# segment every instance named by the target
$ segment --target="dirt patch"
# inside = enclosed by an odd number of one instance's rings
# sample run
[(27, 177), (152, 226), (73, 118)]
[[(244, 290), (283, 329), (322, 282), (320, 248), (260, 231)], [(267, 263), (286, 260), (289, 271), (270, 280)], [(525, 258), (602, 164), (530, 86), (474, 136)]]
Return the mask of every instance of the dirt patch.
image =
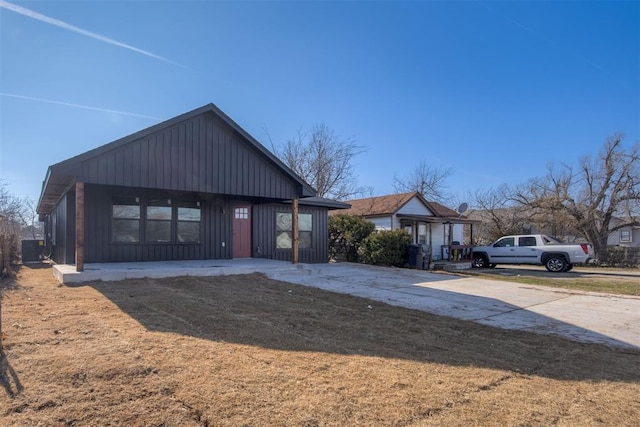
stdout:
[(0, 419), (3, 425), (230, 425), (341, 425), (635, 425), (640, 415), (640, 352), (576, 343), (559, 338), (503, 330), (268, 279), (260, 275), (132, 280), (121, 282), (98, 282), (72, 287), (57, 284), (48, 270), (22, 267), (17, 280), (3, 284), (3, 330), (7, 332), (0, 376)]

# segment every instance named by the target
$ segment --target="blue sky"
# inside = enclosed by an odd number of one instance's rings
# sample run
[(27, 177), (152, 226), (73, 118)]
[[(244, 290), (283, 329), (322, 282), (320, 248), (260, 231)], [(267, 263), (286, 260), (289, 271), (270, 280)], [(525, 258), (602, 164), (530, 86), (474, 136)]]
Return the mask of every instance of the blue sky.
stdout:
[(208, 103), (213, 102), (264, 145), (286, 140), (322, 121), (341, 135), (352, 138), (367, 150), (356, 158), (355, 171), (360, 185), (372, 187), (375, 195), (393, 193), (393, 175), (404, 175), (422, 161), (439, 168), (454, 168), (448, 189), (463, 202), (468, 192), (542, 176), (550, 162), (572, 164), (585, 155), (595, 155), (607, 136), (622, 131), (628, 145), (640, 140), (640, 1), (302, 1), (0, 1), (0, 176), (14, 194), (37, 198), (48, 166)]

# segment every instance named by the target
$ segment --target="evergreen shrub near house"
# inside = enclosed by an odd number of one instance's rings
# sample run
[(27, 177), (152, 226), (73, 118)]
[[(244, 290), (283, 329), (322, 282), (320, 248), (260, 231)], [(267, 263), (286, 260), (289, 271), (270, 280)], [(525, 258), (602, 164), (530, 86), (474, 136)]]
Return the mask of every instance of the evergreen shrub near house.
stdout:
[(405, 230), (384, 230), (371, 234), (365, 238), (359, 248), (358, 253), (362, 262), (375, 265), (403, 267), (407, 262), (407, 245), (411, 244), (411, 237)]
[(330, 259), (339, 260), (344, 260), (350, 262), (359, 262), (358, 248), (360, 247), (362, 241), (375, 230), (375, 225), (371, 222), (361, 217), (347, 214), (340, 214), (329, 217), (328, 223), (329, 233), (329, 255)]
[(640, 247), (619, 247), (609, 247), (606, 249), (607, 253), (607, 265), (615, 267), (635, 267), (640, 266)]

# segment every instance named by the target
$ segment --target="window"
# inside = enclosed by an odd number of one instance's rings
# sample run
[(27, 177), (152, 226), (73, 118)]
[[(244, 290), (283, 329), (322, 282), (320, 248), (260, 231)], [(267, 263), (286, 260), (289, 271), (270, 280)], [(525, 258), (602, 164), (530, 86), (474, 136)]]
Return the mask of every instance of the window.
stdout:
[(200, 243), (200, 223), (201, 217), (200, 202), (181, 202), (177, 209), (178, 209), (177, 236), (177, 241), (180, 243)]
[(115, 242), (134, 243), (140, 241), (140, 207), (139, 198), (135, 197), (118, 196), (113, 198), (112, 221), (112, 240)]
[(235, 219), (249, 219), (249, 208), (247, 207), (238, 207), (234, 209), (234, 215)]
[(519, 245), (520, 247), (529, 246), (536, 246), (536, 238), (532, 236), (529, 236), (525, 237), (519, 237)]
[[(280, 212), (276, 214), (276, 248), (281, 249), (292, 249), (292, 213), (280, 213)], [(298, 227), (299, 249), (307, 249), (312, 247), (312, 214), (298, 214)]]
[(427, 235), (428, 231), (427, 224), (423, 223), (419, 223), (418, 228), (418, 244), (424, 245), (427, 244)]
[(514, 245), (514, 238), (512, 237), (508, 237), (510, 238), (504, 238), (497, 241), (493, 246), (496, 247), (513, 247)]
[(163, 199), (158, 200), (149, 200), (146, 209), (146, 241), (152, 243), (167, 243), (171, 241), (171, 233), (172, 213), (171, 200)]
[(131, 196), (115, 196), (113, 200), (112, 217), (112, 241), (120, 243), (201, 243), (201, 223), (202, 217), (200, 201), (161, 199), (147, 199)]
[(621, 230), (620, 233), (620, 242), (623, 243), (631, 243), (632, 241), (632, 237), (631, 230)]

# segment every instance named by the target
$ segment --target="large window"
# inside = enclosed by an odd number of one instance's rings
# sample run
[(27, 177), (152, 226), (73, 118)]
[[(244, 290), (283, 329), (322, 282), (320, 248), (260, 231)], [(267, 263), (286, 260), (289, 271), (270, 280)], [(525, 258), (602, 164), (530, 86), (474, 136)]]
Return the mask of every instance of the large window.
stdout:
[(201, 243), (201, 222), (202, 218), (200, 201), (178, 200), (153, 198), (155, 199), (148, 199), (132, 196), (114, 196), (113, 200), (112, 215), (112, 242), (121, 243), (154, 243), (165, 244), (169, 243), (188, 244)]
[(200, 223), (201, 217), (200, 202), (180, 202), (177, 215), (178, 220), (177, 225), (177, 241), (180, 243), (200, 243)]
[(115, 242), (123, 242), (134, 243), (140, 241), (140, 214), (141, 214), (139, 198), (135, 197), (119, 196), (113, 198), (112, 221), (112, 240)]
[[(277, 212), (276, 215), (276, 247), (279, 249), (292, 249), (292, 213)], [(307, 249), (312, 247), (312, 214), (298, 214), (298, 227), (299, 249)]]
[(171, 242), (171, 236), (172, 212), (171, 200), (165, 199), (160, 199), (156, 200), (150, 200), (147, 202), (146, 213), (146, 241), (150, 243), (166, 243)]

